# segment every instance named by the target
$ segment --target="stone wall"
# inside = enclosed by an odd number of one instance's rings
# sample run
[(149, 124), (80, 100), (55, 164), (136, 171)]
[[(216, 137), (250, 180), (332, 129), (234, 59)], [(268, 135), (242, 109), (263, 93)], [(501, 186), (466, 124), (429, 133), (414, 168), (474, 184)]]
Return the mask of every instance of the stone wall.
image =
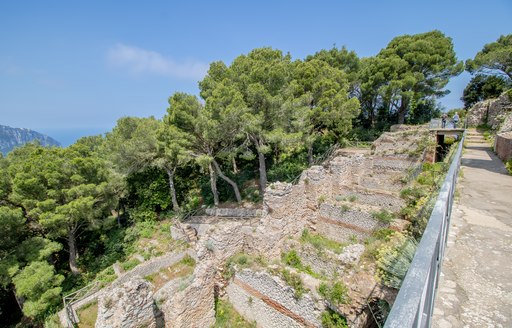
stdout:
[(197, 264), (192, 277), (180, 284), (178, 289), (175, 285), (169, 287), (170, 292), (167, 292), (167, 299), (161, 299), (162, 304), (161, 309), (165, 316), (165, 326), (175, 328), (196, 328), (211, 327), (215, 321), (214, 301), (215, 297), (215, 288), (218, 278), (219, 270), (228, 258), (242, 251), (250, 251), (252, 247), (246, 246), (255, 244), (252, 239), (253, 228), (246, 226), (236, 221), (228, 221), (211, 228), (205, 233), (196, 246), (197, 254)]
[(467, 118), (469, 126), (475, 126), (483, 124), (486, 124), (496, 131), (501, 132), (505, 132), (512, 131), (512, 107), (511, 92), (505, 92), (497, 98), (483, 101), (476, 104), (468, 111)]
[(361, 240), (371, 234), (371, 232), (379, 228), (384, 227), (384, 225), (374, 218), (372, 214), (364, 211), (354, 210), (345, 210), (337, 206), (329, 204), (321, 204), (318, 219), (314, 224), (316, 232), (320, 233), (331, 239), (342, 243), (351, 241), (355, 235), (357, 239)]
[(398, 211), (405, 205), (405, 201), (397, 196), (393, 194), (382, 192), (370, 192), (364, 189), (348, 188), (344, 188), (340, 190), (340, 191), (336, 200), (340, 199), (347, 200), (354, 203), (360, 203), (378, 207), (394, 212)]
[(98, 307), (98, 316), (96, 322), (95, 327), (100, 328), (135, 328), (139, 327), (156, 328), (157, 317), (158, 313), (154, 304), (151, 284), (139, 277), (135, 277), (112, 289), (110, 293), (106, 294), (99, 298)]
[(504, 133), (497, 134), (495, 138), (495, 142), (494, 149), (497, 155), (500, 159), (504, 161), (509, 161), (507, 160), (512, 159), (512, 132), (502, 132)]
[(272, 276), (265, 272), (256, 272), (247, 269), (238, 272), (232, 282), (227, 286), (227, 295), (234, 308), (246, 318), (250, 321), (256, 321), (259, 327), (279, 328), (284, 327), (321, 327), (320, 314), (325, 308), (321, 303), (315, 302), (310, 294), (305, 294), (299, 299), (295, 298), (293, 289), (285, 284), (280, 278)]

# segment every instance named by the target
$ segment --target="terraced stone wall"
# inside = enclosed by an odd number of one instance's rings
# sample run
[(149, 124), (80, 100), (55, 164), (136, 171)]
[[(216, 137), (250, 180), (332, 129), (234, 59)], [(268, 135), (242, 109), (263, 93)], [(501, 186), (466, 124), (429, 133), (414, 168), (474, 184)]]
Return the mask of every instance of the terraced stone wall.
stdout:
[(246, 269), (237, 274), (231, 283), (227, 286), (227, 295), (229, 300), (237, 311), (250, 321), (256, 321), (259, 327), (275, 328), (290, 327), (321, 327), (320, 314), (325, 308), (321, 303), (315, 302), (309, 294), (305, 294), (301, 298), (297, 299), (292, 288), (286, 285), (278, 277), (274, 277), (265, 272), (256, 272)]

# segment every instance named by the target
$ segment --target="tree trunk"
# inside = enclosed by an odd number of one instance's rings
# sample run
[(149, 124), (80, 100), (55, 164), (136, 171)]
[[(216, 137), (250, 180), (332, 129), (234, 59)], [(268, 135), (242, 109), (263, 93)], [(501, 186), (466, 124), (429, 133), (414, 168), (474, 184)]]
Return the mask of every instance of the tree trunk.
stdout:
[(23, 312), (23, 305), (24, 301), (22, 297), (19, 297), (17, 296), (15, 287), (13, 287), (12, 291), (15, 299), (21, 312)]
[(68, 228), (68, 235), (69, 257), (69, 264), (71, 271), (74, 275), (80, 274), (80, 271), (77, 265), (77, 260), (79, 256), (77, 251), (76, 242), (76, 228), (72, 227), (74, 228)]
[(173, 210), (175, 211), (179, 211), (179, 205), (177, 200), (176, 191), (174, 183), (174, 180), (175, 168), (171, 170), (171, 169), (166, 168), (165, 170), (166, 170), (168, 176), (169, 182), (170, 191), (172, 200)]
[(407, 109), (407, 102), (403, 97), (398, 111), (398, 124), (404, 124), (405, 122), (405, 117)]
[(217, 181), (216, 175), (211, 163), (210, 163), (208, 169), (209, 167), (210, 179), (211, 189), (213, 194), (214, 202), (214, 206), (218, 206), (219, 204), (219, 198), (216, 183), (216, 179)]
[(313, 164), (313, 146), (314, 145), (310, 144), (308, 146), (308, 162), (309, 166), (312, 166)]
[(259, 147), (257, 147), (258, 156), (259, 162), (259, 172), (260, 178), (259, 176), (260, 184), (260, 193), (263, 198), (267, 182), (266, 168), (265, 157), (264, 153), (260, 151)]
[(213, 164), (218, 175), (225, 181), (229, 183), (232, 187), (235, 193), (236, 199), (239, 204), (242, 201), (239, 189), (236, 183), (228, 177), (223, 174), (220, 167), (217, 162), (213, 158)]
[(232, 160), (233, 168), (233, 172), (234, 174), (238, 174), (239, 171), (238, 170), (236, 160), (233, 156)]

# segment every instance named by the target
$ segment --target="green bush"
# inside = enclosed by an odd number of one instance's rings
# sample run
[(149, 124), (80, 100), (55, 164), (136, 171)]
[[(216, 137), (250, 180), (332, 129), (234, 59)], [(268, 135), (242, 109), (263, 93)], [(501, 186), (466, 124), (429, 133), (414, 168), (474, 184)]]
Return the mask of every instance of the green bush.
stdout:
[(185, 265), (193, 267), (197, 264), (196, 263), (195, 259), (190, 256), (191, 255), (186, 254), (180, 262)]
[(284, 269), (280, 271), (280, 273), (282, 278), (286, 283), (287, 284), (293, 288), (295, 292), (293, 296), (297, 299), (300, 299), (307, 290), (306, 289), (299, 275), (293, 273), (286, 269)]
[[(222, 274), (224, 279), (230, 279), (234, 275), (236, 271), (241, 269), (251, 267), (255, 262), (252, 257), (244, 253), (238, 253), (231, 257), (225, 262), (224, 266), (224, 270)], [(261, 259), (257, 259), (256, 262), (260, 263)]]
[(302, 269), (302, 265), (301, 260), (299, 256), (295, 250), (292, 250), (286, 253), (282, 253), (282, 260), (285, 264), (293, 267), (298, 269)]
[(384, 209), (378, 212), (374, 212), (373, 215), (374, 218), (383, 223), (388, 224), (395, 218), (395, 214)]
[(325, 298), (328, 302), (336, 306), (343, 304), (348, 304), (349, 300), (347, 293), (348, 293), (348, 289), (343, 282), (338, 281), (333, 284), (329, 284), (324, 282), (320, 283), (318, 290), (319, 294)]
[(512, 176), (512, 159), (511, 159), (507, 161), (505, 165), (510, 175), (511, 174)]
[(414, 239), (406, 235), (397, 232), (392, 235), (388, 242), (381, 245), (378, 250), (376, 255), (377, 275), (381, 280), (384, 285), (394, 288), (399, 289), (402, 281), (405, 276), (416, 251), (417, 242)]
[(322, 312), (321, 316), (322, 326), (322, 327), (327, 328), (348, 328), (347, 324), (346, 319), (339, 314), (329, 309), (326, 311)]

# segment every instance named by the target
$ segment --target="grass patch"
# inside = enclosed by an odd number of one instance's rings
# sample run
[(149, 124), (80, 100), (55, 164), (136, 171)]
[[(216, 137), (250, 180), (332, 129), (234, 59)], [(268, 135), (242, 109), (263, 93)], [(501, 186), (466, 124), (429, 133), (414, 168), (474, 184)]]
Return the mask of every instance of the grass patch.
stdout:
[(133, 258), (121, 263), (120, 265), (121, 267), (124, 271), (128, 271), (132, 269), (137, 266), (137, 265), (141, 263), (138, 259), (134, 258)]
[(232, 278), (237, 271), (246, 268), (250, 268), (262, 266), (266, 266), (266, 263), (263, 257), (261, 256), (254, 257), (244, 253), (238, 253), (233, 256), (226, 261), (224, 265), (224, 270), (222, 274), (224, 279), (228, 279)]
[(177, 263), (152, 274), (144, 277), (144, 279), (152, 283), (154, 287), (154, 292), (162, 287), (168, 282), (174, 279), (188, 276), (193, 273), (196, 263), (194, 259), (187, 254), (182, 260)]
[(216, 320), (213, 328), (229, 328), (233, 327), (246, 328), (257, 328), (256, 322), (249, 322), (242, 317), (234, 308), (229, 302), (221, 299), (215, 299), (215, 306)]
[(81, 309), (77, 311), (77, 312), (80, 322), (78, 325), (79, 328), (94, 328), (95, 326), (96, 321), (98, 312), (98, 306), (97, 302), (94, 302), (87, 305)]
[(318, 250), (321, 251), (325, 249), (329, 249), (330, 250), (337, 254), (341, 254), (343, 250), (346, 245), (329, 239), (319, 234), (311, 233), (308, 229), (304, 229), (301, 236), (300, 241), (304, 243), (309, 243)]

